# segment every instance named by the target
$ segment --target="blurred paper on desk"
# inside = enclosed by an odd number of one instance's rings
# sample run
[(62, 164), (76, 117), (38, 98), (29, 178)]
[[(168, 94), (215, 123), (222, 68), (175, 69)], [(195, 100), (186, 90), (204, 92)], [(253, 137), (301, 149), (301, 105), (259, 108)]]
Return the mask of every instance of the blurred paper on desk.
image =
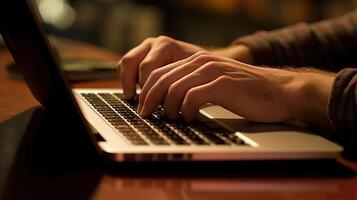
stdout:
[[(114, 79), (118, 78), (116, 67), (116, 62), (112, 61), (99, 60), (81, 59), (65, 59), (62, 66), (65, 72), (69, 78), (72, 82), (92, 80)], [(8, 65), (7, 69), (11, 77), (15, 79), (23, 79), (21, 74), (16, 64), (12, 64)]]
[(68, 59), (70, 60), (64, 60), (63, 62), (63, 66), (64, 70), (68, 75), (70, 80), (73, 81), (94, 80), (105, 79), (114, 79), (118, 78), (116, 67), (116, 62), (111, 61), (97, 60), (75, 59)]

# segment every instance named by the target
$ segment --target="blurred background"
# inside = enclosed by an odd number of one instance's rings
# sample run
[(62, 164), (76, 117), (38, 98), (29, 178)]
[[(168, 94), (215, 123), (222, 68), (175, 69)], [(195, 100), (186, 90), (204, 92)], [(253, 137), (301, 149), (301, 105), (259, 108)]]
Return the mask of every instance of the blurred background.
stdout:
[(228, 45), (237, 37), (252, 33), (258, 30), (269, 30), (300, 22), (312, 22), (331, 17), (339, 16), (354, 9), (356, 4), (356, 0), (160, 0), (43, 0), (35, 0), (38, 5), (41, 14), (46, 23), (50, 34), (74, 39), (87, 42), (107, 48), (117, 53), (122, 54), (149, 36), (167, 35), (182, 40), (205, 46), (223, 46)]

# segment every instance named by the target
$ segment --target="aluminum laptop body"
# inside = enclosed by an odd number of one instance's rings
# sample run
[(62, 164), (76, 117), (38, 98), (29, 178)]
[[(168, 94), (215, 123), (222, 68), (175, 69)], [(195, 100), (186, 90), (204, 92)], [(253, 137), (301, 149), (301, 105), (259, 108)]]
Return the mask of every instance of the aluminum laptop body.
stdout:
[[(94, 151), (99, 155), (119, 162), (128, 161), (196, 161), (241, 160), (301, 159), (324, 159), (337, 157), (344, 148), (330, 141), (315, 134), (279, 124), (270, 124), (252, 123), (216, 105), (208, 105), (201, 109), (196, 121), (192, 124), (187, 124), (179, 120), (166, 121), (160, 117), (160, 110), (148, 119), (142, 119), (135, 111), (135, 105), (122, 99), (122, 89), (70, 89), (68, 82), (62, 71), (60, 61), (55, 51), (51, 46), (47, 38), (42, 21), (32, 1), (20, 0), (12, 0), (1, 13), (7, 15), (2, 17), (1, 33), (16, 63), (20, 66), (23, 76), (35, 98), (48, 110), (54, 110), (64, 116), (62, 123), (76, 126), (77, 134), (73, 134), (63, 137), (63, 144), (70, 143), (80, 146), (82, 151)], [(70, 151), (78, 151), (74, 149)]]

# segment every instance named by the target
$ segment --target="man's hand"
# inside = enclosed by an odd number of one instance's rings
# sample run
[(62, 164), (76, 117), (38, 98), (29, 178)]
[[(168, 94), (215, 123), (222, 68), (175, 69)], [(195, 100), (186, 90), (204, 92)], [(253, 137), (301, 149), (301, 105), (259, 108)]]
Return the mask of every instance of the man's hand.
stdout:
[[(137, 82), (142, 87), (146, 81), (151, 72), (156, 69), (166, 65), (188, 57), (199, 51), (203, 51), (204, 49), (198, 46), (180, 41), (164, 36), (160, 36), (156, 38), (149, 38), (123, 56), (118, 63), (118, 68), (120, 71), (120, 76), (122, 81), (125, 99), (131, 99), (135, 94)], [(251, 59), (250, 52), (248, 48), (242, 45), (237, 45), (225, 48), (213, 50), (211, 52), (217, 55), (221, 55), (226, 57), (230, 57), (243, 62), (250, 63)]]
[(331, 90), (334, 77), (330, 75), (308, 72), (299, 72), (277, 69), (257, 67), (231, 59), (204, 52), (199, 52), (187, 58), (164, 66), (152, 71), (142, 89), (139, 101), (138, 112), (145, 117), (152, 113), (160, 103), (164, 103), (165, 115), (170, 118), (176, 118), (181, 110), (183, 118), (188, 121), (192, 120), (201, 106), (207, 103), (211, 103), (219, 105), (249, 120), (260, 122), (293, 122), (299, 124), (319, 123), (323, 125), (328, 122), (327, 113), (327, 103)]
[(180, 41), (164, 36), (160, 36), (156, 38), (148, 38), (138, 46), (134, 48), (121, 58), (118, 63), (118, 67), (120, 70), (120, 75), (122, 82), (124, 91), (124, 95), (126, 99), (131, 99), (135, 94), (137, 81), (142, 87), (146, 81), (146, 80), (149, 75), (153, 70), (161, 67), (168, 64), (188, 57), (197, 52), (204, 50), (201, 47), (191, 44)]

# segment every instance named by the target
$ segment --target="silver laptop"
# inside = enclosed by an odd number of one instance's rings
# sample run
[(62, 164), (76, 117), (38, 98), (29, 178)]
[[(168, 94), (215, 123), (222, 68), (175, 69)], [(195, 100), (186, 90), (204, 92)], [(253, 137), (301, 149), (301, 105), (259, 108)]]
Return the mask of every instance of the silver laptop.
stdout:
[[(8, 10), (17, 14), (16, 19), (6, 20), (1, 31), (4, 39), (16, 62), (21, 68), (23, 75), (33, 94), (42, 105), (49, 110), (53, 109), (65, 115), (70, 119), (77, 121), (76, 126), (81, 126), (92, 145), (100, 155), (119, 162), (132, 161), (207, 161), (289, 159), (320, 159), (333, 158), (339, 155), (343, 148), (336, 144), (315, 134), (279, 124), (270, 124), (252, 123), (230, 112), (219, 106), (209, 104), (202, 108), (196, 120), (189, 124), (180, 119), (172, 120), (167, 120), (160, 116), (163, 109), (159, 106), (151, 116), (144, 119), (135, 112), (137, 104), (137, 98), (127, 101), (123, 99), (123, 91), (119, 89), (70, 89), (60, 66), (60, 62), (54, 49), (50, 46), (38, 13), (31, 1), (13, 0)], [(73, 142), (70, 136), (67, 140)], [(63, 118), (65, 124), (67, 117)]]

